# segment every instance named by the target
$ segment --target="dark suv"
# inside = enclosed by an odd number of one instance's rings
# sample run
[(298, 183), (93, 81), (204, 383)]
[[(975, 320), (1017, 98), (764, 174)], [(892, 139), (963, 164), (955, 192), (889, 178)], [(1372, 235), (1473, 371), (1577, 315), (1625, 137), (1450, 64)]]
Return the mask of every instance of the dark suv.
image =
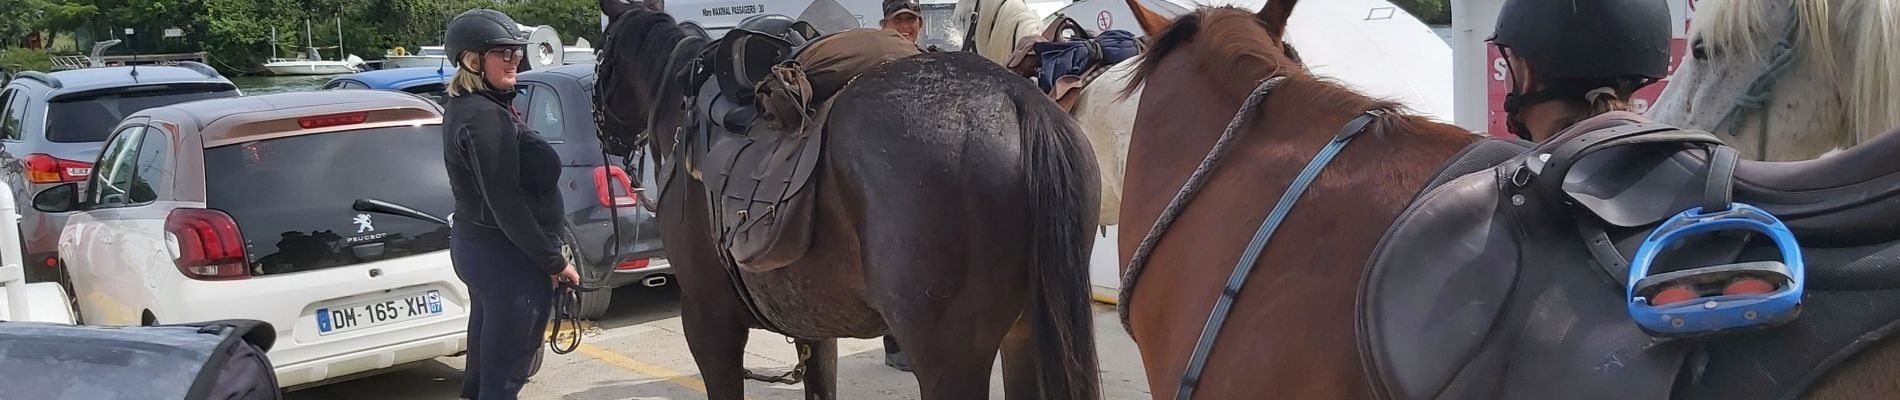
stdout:
[[(592, 114), (592, 95), (595, 80), (593, 63), (585, 63), (523, 73), (516, 78), (520, 94), (514, 99), (514, 107), (530, 125), (558, 151), (564, 167), (560, 185), (566, 205), (564, 251), (582, 276), (585, 285), (604, 289), (585, 293), (582, 303), (581, 318), (594, 318), (604, 314), (613, 288), (635, 283), (654, 288), (665, 284), (673, 271), (664, 258), (657, 218), (635, 203), (626, 190), (632, 180), (621, 167), (622, 157), (603, 156)], [(616, 225), (620, 238), (614, 241)]]
[[(89, 68), (48, 73), (28, 71), (19, 73), (0, 92), (0, 176), (15, 192), (15, 198), (25, 201), (46, 188), (73, 181), (83, 186), (106, 139), (122, 118), (145, 109), (205, 99), (236, 97), (242, 95), (236, 86), (207, 65), (187, 61), (176, 66), (150, 66)], [(26, 275), (29, 282), (55, 281), (58, 277), (57, 241), (68, 213), (42, 213), (22, 204), (20, 225), (23, 242)]]

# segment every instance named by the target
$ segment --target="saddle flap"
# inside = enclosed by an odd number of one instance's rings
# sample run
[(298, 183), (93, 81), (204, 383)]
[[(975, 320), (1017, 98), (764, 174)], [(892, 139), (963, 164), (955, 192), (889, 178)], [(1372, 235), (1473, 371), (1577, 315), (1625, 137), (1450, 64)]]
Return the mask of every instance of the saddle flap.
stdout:
[(713, 201), (722, 244), (737, 266), (748, 271), (761, 272), (783, 267), (802, 257), (809, 246), (814, 227), (815, 193), (809, 189), (822, 151), (824, 123), (828, 110), (822, 110), (800, 131), (779, 131), (767, 124), (755, 123), (745, 135), (718, 133), (708, 157), (707, 187)]
[(1513, 180), (1530, 154), (1450, 180), (1418, 196), (1390, 227), (1373, 252), (1360, 290), (1358, 322), (1362, 353), (1377, 396), (1390, 399), (1597, 398), (1667, 398), (1688, 346), (1655, 342), (1625, 314), (1622, 288), (1596, 270), (1569, 213), (1556, 210), (1559, 193), (1533, 190)]
[(1622, 227), (1636, 227), (1656, 223), (1698, 204), (1702, 198), (1702, 171), (1679, 161), (1677, 157), (1688, 157), (1679, 145), (1653, 144), (1609, 149), (1583, 157), (1565, 178), (1562, 188), (1569, 198), (1607, 223)]
[(1656, 223), (1698, 204), (1704, 197), (1704, 176), (1706, 172), (1691, 155), (1707, 144), (1720, 144), (1720, 140), (1704, 132), (1683, 130), (1666, 125), (1640, 122), (1636, 113), (1611, 112), (1576, 123), (1536, 150), (1541, 156), (1528, 159), (1526, 164), (1541, 175), (1548, 173), (1564, 174), (1557, 186), (1567, 198), (1607, 223), (1621, 227), (1638, 227)]
[(1462, 176), (1424, 194), (1408, 208), (1388, 230), (1371, 259), (1360, 295), (1362, 352), (1376, 368), (1379, 389), (1393, 399), (1434, 399), (1461, 371), (1464, 362), (1476, 353), (1504, 309), (1518, 270), (1518, 232), (1511, 221), (1499, 219), (1498, 174), (1487, 170)]

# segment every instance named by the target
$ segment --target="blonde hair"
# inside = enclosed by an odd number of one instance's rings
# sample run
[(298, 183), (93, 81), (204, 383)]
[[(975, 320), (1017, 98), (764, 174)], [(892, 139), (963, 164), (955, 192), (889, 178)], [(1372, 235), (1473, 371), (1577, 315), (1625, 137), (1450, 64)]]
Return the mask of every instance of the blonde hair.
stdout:
[(472, 65), (479, 65), (483, 60), (481, 54), (473, 51), (464, 51), (462, 55), (461, 66), (457, 67), (455, 74), (450, 80), (447, 86), (447, 91), (450, 96), (459, 96), (484, 90), (488, 85), (481, 73), (472, 69)]

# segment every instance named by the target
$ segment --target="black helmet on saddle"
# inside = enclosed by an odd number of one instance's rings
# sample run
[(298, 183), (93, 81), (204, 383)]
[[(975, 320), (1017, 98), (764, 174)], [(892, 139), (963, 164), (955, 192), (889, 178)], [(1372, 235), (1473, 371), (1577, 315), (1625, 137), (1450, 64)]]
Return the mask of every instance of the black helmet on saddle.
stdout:
[[(524, 46), (530, 43), (520, 31), (520, 25), (504, 13), (489, 9), (473, 9), (457, 15), (448, 24), (443, 42), (451, 64), (460, 67), (462, 60), (462, 53), (469, 50), (480, 51), (499, 46)], [(526, 71), (531, 68), (525, 57), (521, 57), (519, 71)]]
[(726, 33), (717, 45), (715, 59), (711, 64), (716, 78), (725, 94), (743, 103), (751, 101), (755, 86), (769, 74), (771, 67), (788, 58), (797, 50), (823, 34), (807, 23), (780, 14), (763, 14), (746, 18)]
[(1672, 34), (1669, 4), (1663, 0), (1589, 0), (1585, 1), (1509, 0), (1503, 6), (1491, 41), (1532, 64), (1538, 76), (1579, 79), (1634, 76), (1655, 79), (1664, 78), (1668, 72)]

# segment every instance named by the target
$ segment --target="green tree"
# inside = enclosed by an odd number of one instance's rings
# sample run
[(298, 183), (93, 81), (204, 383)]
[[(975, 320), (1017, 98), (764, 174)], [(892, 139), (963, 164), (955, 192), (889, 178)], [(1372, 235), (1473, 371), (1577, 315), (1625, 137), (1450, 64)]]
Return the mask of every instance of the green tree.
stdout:
[(1451, 11), (1447, 0), (1391, 0), (1394, 4), (1427, 24), (1436, 25), (1451, 24)]
[(22, 39), (26, 36), (41, 29), (44, 25), (46, 4), (43, 0), (0, 0), (0, 47), (22, 43)]

